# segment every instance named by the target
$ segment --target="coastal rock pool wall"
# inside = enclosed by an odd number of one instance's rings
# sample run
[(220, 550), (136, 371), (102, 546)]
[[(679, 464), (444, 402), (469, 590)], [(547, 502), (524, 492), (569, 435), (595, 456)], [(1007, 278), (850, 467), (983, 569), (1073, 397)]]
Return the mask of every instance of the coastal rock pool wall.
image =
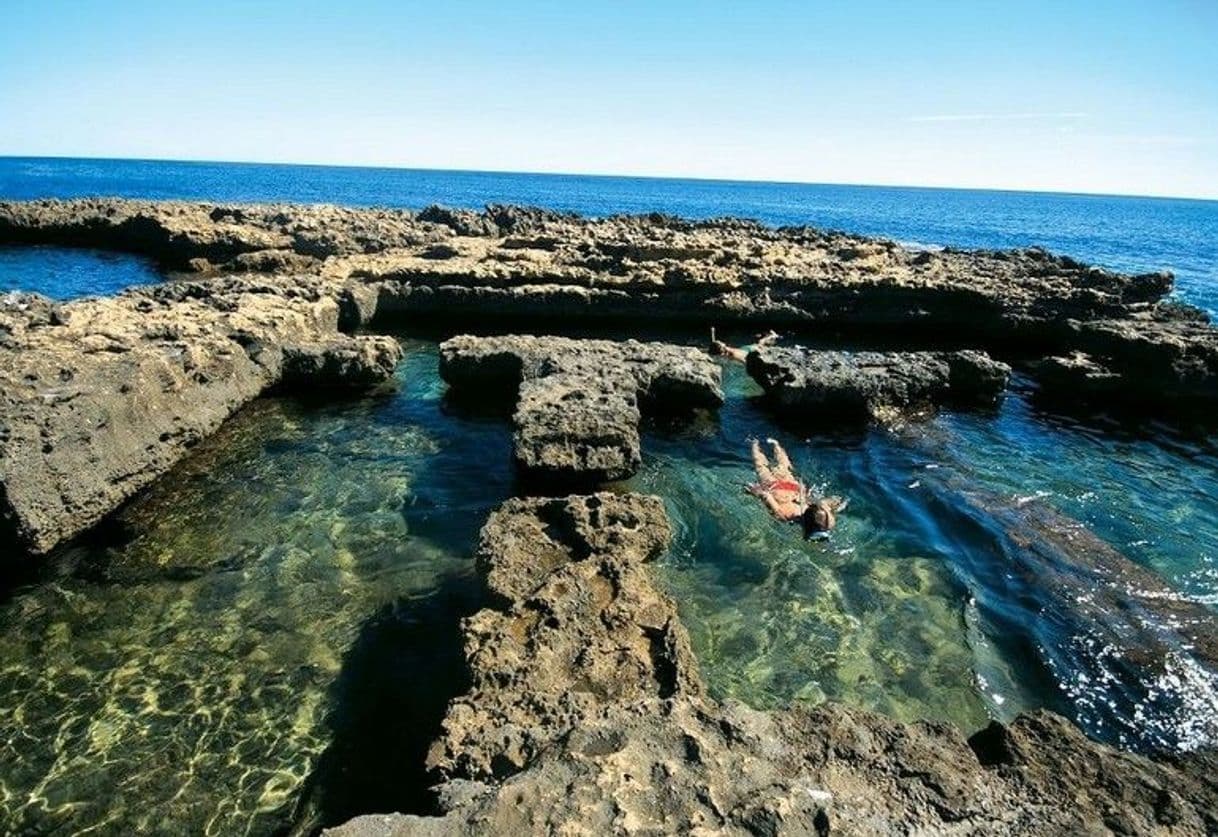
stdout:
[(693, 222), (660, 215), (590, 219), (523, 207), (492, 206), (482, 213), (431, 208), (420, 213), (325, 206), (243, 205), (92, 199), (69, 201), (0, 202), (0, 243), (41, 243), (127, 250), (154, 258), (167, 267), (205, 272), (260, 271), (280, 274), (307, 273), (356, 282), (384, 320), (401, 317), (453, 323), (478, 318), (510, 323), (530, 319), (776, 326), (880, 342), (979, 348), (1037, 358), (1088, 354), (1088, 364), (1045, 364), (1046, 382), (1088, 397), (1136, 406), (1149, 391), (1192, 404), (1218, 401), (1218, 339), (1201, 311), (1165, 301), (1174, 281), (1169, 273), (1122, 275), (1037, 249), (1005, 251), (909, 250), (893, 242), (799, 227), (775, 229), (739, 219)]
[(875, 418), (890, 410), (899, 413), (941, 406), (994, 406), (999, 400), (1010, 376), (1010, 367), (976, 351), (938, 352), (868, 352), (852, 353), (763, 346), (749, 352), (745, 362), (750, 373), (779, 408), (811, 420), (820, 417), (826, 420)]
[(37, 296), (13, 294), (0, 299), (0, 537), (33, 552), (43, 552), (89, 528), (167, 470), (240, 407), (272, 387), (316, 389), (371, 387), (388, 379), (401, 355), (396, 340), (378, 337), (350, 337), (339, 333), (339, 293), (318, 283), (246, 277), (149, 287), (106, 298), (55, 304)]

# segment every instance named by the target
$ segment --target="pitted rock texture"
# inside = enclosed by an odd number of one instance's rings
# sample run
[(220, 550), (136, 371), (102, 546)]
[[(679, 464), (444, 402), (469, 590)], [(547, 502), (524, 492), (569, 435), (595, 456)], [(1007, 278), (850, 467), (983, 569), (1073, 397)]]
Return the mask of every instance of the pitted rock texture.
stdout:
[(403, 247), (419, 247), (448, 235), (447, 228), (437, 236), (434, 226), (417, 223), (412, 213), (320, 205), (306, 207), (287, 205), (219, 205), (206, 203), (88, 198), (62, 201), (0, 202), (0, 241), (8, 243), (39, 243), (121, 250), (145, 255), (170, 268), (208, 271), (220, 266), (233, 271), (299, 272), (330, 256), (374, 252)]
[(1069, 342), (1079, 347), (1075, 352), (1047, 359), (1041, 366), (1038, 377), (1047, 394), (1068, 398), (1120, 403), (1134, 407), (1154, 407), (1166, 402), (1207, 404), (1215, 397), (1215, 382), (1218, 378), (1218, 337), (1212, 325), (1192, 311), (1165, 309), (1152, 315), (1071, 323), (1074, 338)]
[[(1171, 399), (1218, 401), (1218, 335), (1198, 309), (1164, 301), (1174, 285), (1171, 273), (1119, 274), (1038, 249), (914, 251), (888, 241), (800, 227), (774, 229), (736, 218), (694, 222), (657, 214), (589, 219), (527, 207), (490, 206), (482, 212), (431, 207), (421, 212), (300, 205), (227, 205), (84, 198), (71, 201), (0, 202), (0, 243), (43, 243), (125, 250), (151, 256), (167, 267), (205, 272), (263, 271), (280, 274), (308, 271), (363, 287), (381, 316), (464, 322), (473, 317), (510, 321), (524, 318), (750, 325), (909, 343), (975, 347), (1039, 358), (1085, 352), (1116, 377), (1077, 375), (1078, 384), (1135, 404), (1151, 393), (1161, 393), (1159, 410)], [(1064, 376), (1047, 367), (1051, 386)]]
[(642, 567), (667, 547), (671, 532), (659, 498), (602, 494), (555, 499), (509, 501), (492, 515), (482, 533), (477, 562), (493, 596), (505, 605), (505, 610), (486, 609), (465, 620), (465, 651), (472, 677), (471, 691), (451, 703), (442, 730), (428, 757), (428, 766), (447, 778), (498, 779), (520, 770), (542, 751), (605, 710), (651, 698), (666, 698), (700, 688), (685, 631), (679, 627), (674, 604), (654, 588)]
[(402, 357), (401, 345), (394, 338), (373, 336), (350, 337), (345, 335), (337, 335), (324, 340), (285, 346), (281, 384), (285, 388), (306, 391), (318, 389), (367, 389), (390, 379)]
[(515, 459), (524, 473), (560, 482), (597, 482), (622, 479), (636, 472), (641, 462), (639, 422), (643, 410), (677, 412), (720, 406), (723, 400), (720, 367), (697, 349), (666, 344), (522, 336), (480, 337), (465, 335), (446, 340), (440, 347), (440, 375), (456, 390), (515, 402)]
[(359, 817), (327, 833), (344, 837), (399, 835), (597, 834), (860, 835), (907, 833), (990, 835), (1108, 833), (1202, 835), (1218, 829), (1218, 758), (1210, 751), (1156, 761), (1095, 744), (1062, 717), (1045, 712), (1020, 717), (1009, 726), (994, 723), (968, 739), (950, 724), (906, 724), (837, 704), (764, 713), (706, 697), (673, 602), (655, 586), (646, 565), (668, 541), (669, 527), (658, 498), (603, 494), (555, 499), (511, 500), (494, 513), (483, 531), (477, 564), (498, 604), (469, 618), (464, 626), (471, 690), (453, 702), (428, 761), (438, 771), (440, 816), (378, 815)]
[(368, 386), (388, 379), (401, 353), (396, 343), (385, 338), (350, 337), (337, 332), (343, 289), (309, 278), (230, 277), (202, 282), (176, 282), (134, 290), (113, 297), (58, 304), (27, 294), (0, 296), (0, 529), (3, 542), (38, 554), (87, 529), (161, 474), (244, 404), (278, 383), (290, 388)]
[(912, 410), (942, 406), (994, 405), (998, 402), (1010, 376), (1010, 368), (979, 351), (933, 352), (841, 352), (765, 346), (750, 352), (745, 361), (749, 372), (775, 404), (786, 410), (808, 415), (872, 417), (880, 417), (893, 410), (905, 415)]

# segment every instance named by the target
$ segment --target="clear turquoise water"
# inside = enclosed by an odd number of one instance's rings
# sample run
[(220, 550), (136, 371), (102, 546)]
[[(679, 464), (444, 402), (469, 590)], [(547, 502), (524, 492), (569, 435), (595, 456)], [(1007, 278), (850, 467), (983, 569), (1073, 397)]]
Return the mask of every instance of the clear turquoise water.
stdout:
[[(270, 398), (251, 406), (97, 534), (60, 552), (38, 569), (11, 566), (0, 601), (0, 832), (160, 831), (267, 834), (300, 817), (333, 821), (358, 811), (421, 808), (419, 764), (447, 697), (461, 689), (457, 620), (479, 605), (469, 555), (486, 512), (514, 491), (507, 423), (445, 402), (431, 340), (409, 338), (397, 388), (377, 398), (324, 406)], [(678, 537), (657, 571), (678, 602), (712, 691), (762, 707), (837, 698), (903, 718), (946, 718), (968, 728), (1044, 705), (1073, 717), (1097, 738), (1140, 749), (1185, 749), (1218, 740), (1218, 688), (1211, 665), (1187, 647), (1156, 645), (1174, 617), (1137, 604), (1142, 579), (1101, 589), (1100, 606), (1053, 574), (1059, 569), (1020, 548), (1029, 509), (1051, 509), (1074, 518), (1185, 602), (1213, 614), (1218, 601), (1218, 454), (1210, 429), (1127, 424), (1041, 414), (1018, 388), (993, 415), (943, 415), (918, 432), (825, 433), (774, 421), (741, 369), (728, 367), (725, 408), (687, 424), (646, 426), (643, 471), (620, 488), (655, 492), (666, 500)], [(1210, 305), (1214, 260), (1201, 233), (1213, 228), (1214, 204), (1090, 198), (574, 178), (165, 164), (0, 160), (0, 195), (115, 193), (241, 199), (318, 199), (412, 205), (516, 199), (599, 212), (645, 209), (816, 221), (925, 242), (1001, 244), (1024, 235), (1078, 255), (1112, 250), (1109, 263), (1194, 270), (1184, 296)], [(831, 541), (809, 543), (773, 521), (739, 489), (749, 473), (744, 440), (753, 435), (781, 438), (804, 476), (853, 501)], [(0, 252), (0, 288), (36, 286), (65, 298), (147, 279), (138, 259), (41, 249)]]

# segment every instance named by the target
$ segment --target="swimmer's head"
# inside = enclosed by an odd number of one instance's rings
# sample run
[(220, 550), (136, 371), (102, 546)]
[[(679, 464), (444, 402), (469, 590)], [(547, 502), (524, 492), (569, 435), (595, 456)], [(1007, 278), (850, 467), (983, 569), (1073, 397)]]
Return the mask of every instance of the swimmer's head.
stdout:
[(829, 499), (819, 499), (811, 502), (801, 515), (801, 522), (805, 539), (809, 538), (818, 533), (831, 531), (836, 526), (836, 512), (838, 504)]

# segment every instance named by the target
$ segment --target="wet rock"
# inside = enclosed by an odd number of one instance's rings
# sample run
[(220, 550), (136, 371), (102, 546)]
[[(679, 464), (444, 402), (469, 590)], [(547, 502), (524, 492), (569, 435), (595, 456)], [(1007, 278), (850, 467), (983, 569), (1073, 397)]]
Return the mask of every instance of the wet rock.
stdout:
[(0, 539), (38, 554), (87, 529), (168, 469), (237, 409), (281, 381), (295, 387), (370, 384), (384, 379), (400, 354), (395, 343), (384, 338), (347, 338), (337, 333), (342, 285), (317, 280), (239, 276), (150, 286), (109, 298), (84, 299), (54, 307), (40, 300), (20, 303), (21, 316), (0, 315), (6, 324), (0, 349)]
[(1067, 355), (1050, 357), (1039, 366), (1038, 375), (1043, 391), (1050, 396), (1072, 400), (1082, 399), (1099, 402), (1116, 402), (1128, 407), (1160, 409), (1168, 404), (1207, 406), (1218, 400), (1218, 332), (1205, 320), (1184, 312), (1168, 309), (1149, 316), (1118, 320), (1110, 319), (1072, 323), (1073, 343), (1081, 348)]
[(521, 336), (485, 337), (459, 336), (441, 344), (440, 375), (457, 391), (515, 403), (515, 457), (524, 473), (552, 481), (588, 483), (622, 479), (635, 472), (641, 463), (638, 425), (642, 411), (684, 413), (696, 408), (717, 407), (723, 400), (720, 368), (699, 350), (667, 344)]
[(672, 601), (655, 587), (645, 563), (663, 549), (670, 532), (657, 498), (604, 494), (591, 496), (509, 501), (492, 515), (482, 533), (477, 565), (498, 603), (464, 623), (471, 690), (450, 705), (441, 735), (428, 757), (438, 777), (439, 816), (378, 815), (357, 818), (327, 833), (349, 837), (416, 834), (679, 833), (774, 835), (911, 833), (1007, 834), (1142, 833), (1210, 834), (1218, 823), (1214, 753), (1193, 754), (1162, 761), (1121, 753), (1090, 741), (1067, 721), (1049, 713), (1022, 716), (1009, 726), (994, 723), (968, 740), (952, 725), (901, 722), (836, 704), (769, 713), (712, 701), (704, 692)]
[(330, 339), (284, 347), (281, 386), (290, 389), (310, 390), (314, 388), (329, 389), (366, 389), (383, 383), (391, 379), (402, 356), (401, 345), (393, 338), (369, 336), (350, 337), (339, 335)]
[(517, 405), (513, 420), (516, 427), (514, 442), (516, 463), (527, 473), (553, 482), (574, 477), (600, 482), (624, 479), (637, 471), (641, 463), (639, 424), (641, 417), (634, 390), (602, 375), (555, 374), (526, 380), (520, 385)]
[(893, 410), (903, 413), (926, 407), (992, 405), (1000, 399), (1011, 371), (1008, 366), (976, 351), (938, 352), (841, 352), (779, 347), (765, 347), (751, 351), (745, 361), (750, 375), (765, 389), (768, 398), (781, 408), (809, 415), (876, 417)]

